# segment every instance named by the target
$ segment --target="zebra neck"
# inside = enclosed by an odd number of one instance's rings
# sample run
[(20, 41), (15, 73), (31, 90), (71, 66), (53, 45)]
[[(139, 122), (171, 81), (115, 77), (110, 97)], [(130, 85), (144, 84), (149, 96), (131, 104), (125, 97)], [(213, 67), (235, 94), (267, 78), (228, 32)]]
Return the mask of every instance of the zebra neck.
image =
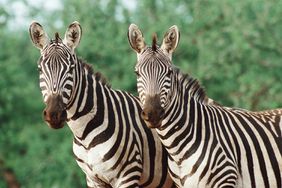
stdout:
[(109, 87), (101, 80), (101, 76), (98, 74), (93, 74), (93, 71), (88, 68), (84, 66), (83, 70), (80, 75), (79, 79), (79, 83), (73, 105), (69, 109), (67, 112), (68, 114), (68, 120), (69, 118), (68, 124), (76, 138), (83, 140), (85, 139), (89, 132), (95, 128), (95, 126), (100, 126), (104, 121), (104, 116), (105, 102), (106, 100), (104, 94), (104, 90)]
[[(161, 139), (163, 144), (166, 148), (171, 157), (180, 165), (184, 158), (187, 158), (195, 152), (199, 151), (199, 149), (204, 141), (204, 136), (202, 135), (210, 134), (210, 128), (206, 122), (205, 124), (206, 119), (203, 110), (206, 107), (194, 92), (196, 90), (189, 90), (189, 88), (196, 89), (192, 87), (194, 87), (195, 81), (187, 79), (189, 80), (178, 80), (178, 82), (175, 86), (175, 96), (171, 102), (171, 105), (169, 106), (167, 114), (162, 123), (162, 127), (159, 129), (157, 131)], [(187, 150), (183, 150), (183, 148), (188, 148)]]
[[(182, 74), (179, 69), (175, 68), (175, 73), (172, 79), (171, 86), (171, 97), (169, 101), (169, 104), (167, 108), (165, 117), (165, 122), (176, 122), (178, 118), (179, 114), (183, 109), (188, 106), (191, 100), (196, 103), (203, 104), (207, 104), (209, 100), (208, 99), (203, 88), (202, 88), (197, 80), (191, 77), (187, 74)], [(178, 113), (174, 113), (176, 112), (180, 112)], [(167, 126), (169, 125), (168, 123)], [(165, 125), (164, 128), (166, 127)]]

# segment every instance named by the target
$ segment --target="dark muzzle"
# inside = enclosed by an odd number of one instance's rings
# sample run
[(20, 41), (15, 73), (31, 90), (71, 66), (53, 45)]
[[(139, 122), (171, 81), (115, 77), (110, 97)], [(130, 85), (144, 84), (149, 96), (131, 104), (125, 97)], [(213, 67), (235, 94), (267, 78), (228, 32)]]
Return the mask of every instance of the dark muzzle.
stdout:
[(160, 98), (159, 95), (154, 95), (156, 96), (150, 96), (146, 97), (145, 103), (142, 110), (141, 115), (142, 119), (146, 121), (147, 126), (150, 128), (159, 128), (161, 125), (162, 121), (164, 117), (164, 110), (161, 106), (160, 102)]
[(47, 100), (46, 105), (46, 107), (43, 112), (43, 117), (44, 119), (51, 128), (58, 129), (63, 127), (65, 122), (67, 119), (67, 115), (63, 102), (62, 98), (60, 95), (54, 94), (56, 95), (50, 95)]

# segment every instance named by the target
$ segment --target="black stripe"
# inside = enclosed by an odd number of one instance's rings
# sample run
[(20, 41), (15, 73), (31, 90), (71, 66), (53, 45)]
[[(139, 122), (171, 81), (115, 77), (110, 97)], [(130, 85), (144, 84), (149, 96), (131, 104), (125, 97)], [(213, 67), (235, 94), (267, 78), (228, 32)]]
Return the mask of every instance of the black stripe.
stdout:
[(102, 125), (102, 124), (104, 120), (105, 107), (104, 106), (104, 98), (102, 92), (102, 87), (99, 82), (97, 82), (95, 90), (96, 91), (97, 103), (97, 111), (94, 117), (91, 121), (89, 121), (86, 127), (83, 132), (83, 135), (80, 137), (79, 138), (80, 140), (84, 140), (89, 133), (94, 129)]
[[(81, 77), (82, 72), (81, 69), (81, 64), (79, 64), (75, 66), (75, 69), (74, 78), (76, 78), (76, 82), (72, 83), (74, 84), (73, 88), (76, 88), (77, 85), (78, 87), (81, 83), (81, 79), (82, 81), (83, 77)], [(80, 97), (78, 96), (84, 93), (80, 92), (79, 88), (75, 89), (77, 90), (72, 91), (72, 93), (73, 91), (72, 96), (74, 96), (72, 100), (73, 101), (70, 101), (67, 107), (67, 109), (68, 111), (70, 107), (73, 106), (74, 102), (75, 102), (77, 97)]]
[[(122, 122), (122, 116), (126, 117), (126, 111), (123, 107), (125, 103), (124, 102), (123, 98), (119, 98), (120, 102), (118, 100), (111, 90), (110, 93), (113, 99), (112, 104), (112, 105), (116, 107), (116, 110), (117, 116), (115, 116), (118, 122), (118, 134), (117, 139), (116, 139), (114, 144), (110, 150), (104, 155), (103, 160), (104, 161), (106, 161), (113, 157), (117, 152), (121, 144), (123, 147), (127, 147), (127, 144), (128, 140), (125, 140), (122, 144), (122, 139), (124, 136), (128, 138), (128, 134), (129, 134), (127, 130), (127, 126), (125, 126), (125, 130), (122, 128), (124, 128), (123, 125), (129, 125), (128, 119), (127, 118), (125, 122)], [(114, 124), (111, 123), (113, 122), (109, 122), (109, 126), (117, 126)], [(123, 109), (121, 110), (120, 108), (122, 107)]]
[[(268, 154), (269, 160), (271, 163), (274, 174), (276, 178), (276, 182), (278, 187), (282, 187), (281, 181), (282, 181), (281, 177), (281, 173), (279, 168), (279, 164), (277, 156), (275, 156), (275, 153), (272, 145), (270, 141), (268, 136), (260, 125), (258, 125), (255, 121), (251, 123), (255, 126), (254, 127), (258, 132), (261, 137), (260, 138), (262, 139)], [(260, 166), (265, 184), (266, 187), (269, 187), (269, 184), (267, 174), (267, 170), (265, 164), (265, 160), (267, 160), (263, 158), (263, 155), (259, 145), (258, 141), (254, 144), (257, 146), (258, 150), (259, 160)], [(280, 141), (280, 147), (282, 143), (281, 144), (282, 139), (280, 138), (279, 140), (278, 138), (274, 136), (274, 140), (277, 141), (276, 143)], [(255, 142), (257, 137), (255, 134)], [(279, 149), (279, 145), (277, 145), (278, 147)], [(282, 148), (281, 146), (280, 149)]]
[[(235, 134), (233, 129), (232, 128), (233, 126), (229, 124), (228, 118), (228, 114), (225, 113), (225, 111), (222, 111), (221, 115), (223, 118), (224, 120), (222, 121), (226, 123), (219, 126), (223, 126), (225, 125), (232, 137), (233, 143), (234, 141), (237, 157), (237, 161), (236, 161), (239, 173), (242, 174), (241, 161), (241, 149), (242, 149), (244, 148), (240, 148), (240, 146), (238, 140), (238, 139)], [(231, 116), (230, 118), (232, 119)]]
[[(86, 92), (87, 87), (86, 89), (87, 82), (86, 84), (87, 79), (87, 75), (84, 75), (83, 73), (82, 78), (80, 84), (81, 84), (79, 94), (78, 93), (79, 98), (77, 104), (80, 105), (82, 104), (83, 99), (87, 93)], [(77, 107), (76, 111), (72, 118), (72, 120), (75, 120), (79, 118), (81, 116), (77, 115), (79, 114), (78, 109), (79, 111), (79, 107)]]
[[(165, 137), (160, 138), (164, 140), (169, 138), (181, 129), (182, 129), (186, 122), (188, 117), (186, 116), (189, 115), (185, 112), (188, 112), (187, 107), (188, 107), (187, 102), (185, 102), (184, 107), (184, 109), (179, 109), (175, 112), (172, 113), (175, 113), (175, 118), (179, 118), (181, 112), (181, 117), (178, 122), (174, 122), (176, 121), (172, 119), (166, 124), (175, 124), (174, 128), (170, 129), (165, 136)], [(184, 138), (188, 135), (189, 129), (187, 128), (178, 136), (174, 138), (174, 139), (170, 145), (166, 146), (167, 149), (170, 149), (176, 147), (180, 142)], [(176, 106), (181, 105), (183, 105), (179, 103), (175, 103)], [(185, 99), (187, 97), (186, 95)], [(180, 96), (181, 98), (181, 93)], [(186, 99), (185, 101), (187, 101)]]
[[(140, 155), (140, 153), (135, 153), (131, 160), (129, 159), (130, 155), (132, 155), (133, 150), (135, 146), (134, 142), (135, 144), (136, 142), (135, 137), (133, 137), (133, 141), (130, 144), (128, 148), (128, 151), (129, 155), (127, 155), (127, 159), (126, 159), (124, 164), (122, 165), (121, 169), (116, 176), (116, 177), (120, 177), (121, 174), (126, 166), (130, 164), (134, 164), (136, 161), (138, 164), (142, 164), (142, 160), (141, 162), (140, 160), (136, 158), (136, 155)], [(136, 165), (129, 169), (130, 170), (135, 169), (139, 169), (139, 167), (137, 167)], [(126, 176), (130, 171), (128, 173), (128, 171), (124, 173), (124, 177), (126, 177)]]
[[(162, 168), (163, 166), (161, 173), (162, 173), (161, 182), (160, 180), (159, 186), (156, 187), (158, 188), (162, 188), (166, 182), (167, 177), (169, 176), (168, 171), (168, 169), (163, 167), (165, 166), (168, 164), (168, 157), (167, 159), (168, 154), (166, 150), (162, 144), (161, 148), (162, 146), (162, 161), (163, 159), (162, 164), (163, 164)], [(158, 173), (160, 172), (156, 172), (154, 173)]]
[[(209, 169), (213, 169), (215, 164), (216, 160), (213, 160), (212, 162), (212, 156), (214, 152), (216, 152), (214, 159), (217, 159), (219, 155), (222, 152), (218, 152), (220, 151), (218, 150), (215, 151), (215, 146), (216, 148), (217, 143), (215, 139), (213, 139), (212, 142), (209, 152), (205, 153), (208, 155), (208, 159), (204, 168), (202, 172), (199, 177), (199, 180), (201, 180), (207, 173)], [(213, 164), (210, 163), (213, 162)]]
[[(253, 166), (254, 166), (252, 156), (251, 148), (246, 137), (241, 129), (243, 125), (241, 127), (237, 125), (237, 124), (233, 118), (234, 117), (230, 117), (232, 124), (238, 133), (241, 137), (240, 137), (243, 143), (244, 148), (245, 147), (247, 162), (248, 167), (248, 171), (250, 178), (252, 187), (256, 187), (256, 184), (254, 175), (254, 171)], [(238, 114), (236, 117), (238, 118)]]
[[(108, 126), (107, 127), (105, 130), (95, 137), (93, 139), (89, 145), (89, 148), (94, 147), (105, 142), (111, 138), (114, 133), (116, 124), (116, 118), (113, 109), (112, 102), (110, 98), (110, 95), (106, 89), (104, 89), (105, 98), (107, 102), (107, 111), (104, 112), (107, 113), (108, 113), (108, 124), (104, 126)], [(85, 130), (83, 133), (83, 137), (86, 132)], [(98, 126), (92, 126), (91, 128), (95, 127), (96, 128)], [(97, 117), (97, 113), (96, 116), (94, 117)], [(96, 121), (95, 124), (93, 125), (96, 125)]]
[[(228, 169), (230, 170), (226, 170), (225, 172), (215, 179), (214, 183), (210, 186), (213, 187), (214, 187), (216, 183), (221, 182), (218, 186), (218, 187), (222, 187), (219, 185), (221, 185), (228, 182), (230, 183), (229, 180), (232, 179), (236, 179), (236, 177), (232, 176), (237, 173), (233, 171), (235, 170)], [(236, 180), (233, 185), (234, 186), (224, 186), (224, 188), (228, 188), (228, 187), (232, 188), (235, 187), (236, 183), (235, 185)]]
[[(265, 187), (268, 188), (269, 188), (269, 185), (265, 161), (264, 157), (263, 159), (263, 154), (261, 149), (260, 146), (259, 142), (256, 135), (255, 135), (253, 131), (248, 124), (242, 117), (238, 115), (237, 117), (241, 123), (242, 125), (246, 125), (244, 127), (251, 138), (252, 141), (255, 148), (255, 150), (257, 154), (260, 170), (262, 174), (262, 179), (263, 177)], [(256, 122), (249, 118), (250, 119), (248, 119), (255, 128), (257, 126)], [(267, 147), (267, 148), (272, 146), (271, 145)]]
[[(195, 119), (195, 115), (194, 117), (195, 112), (195, 108), (194, 104), (195, 105), (194, 101), (190, 101), (190, 109), (189, 118), (189, 122), (187, 126), (189, 128), (185, 129), (184, 129), (183, 133), (180, 134), (184, 136), (180, 136), (185, 140), (179, 148), (179, 150), (174, 154), (176, 155), (180, 153), (188, 144), (188, 143), (192, 141), (194, 135), (193, 134), (195, 130), (196, 127), (194, 123)], [(190, 135), (188, 134), (190, 131)]]
[[(86, 79), (87, 79), (87, 85), (86, 82), (84, 80), (82, 83), (82, 88), (85, 88), (84, 90), (84, 94), (80, 96), (78, 104), (79, 105), (81, 104), (83, 99), (86, 94), (87, 96), (86, 101), (82, 111), (79, 112), (78, 109), (79, 111), (80, 106), (78, 107), (76, 112), (72, 118), (73, 119), (75, 120), (76, 119), (89, 113), (93, 108), (94, 103), (93, 98), (93, 80), (92, 76), (88, 74)], [(86, 84), (87, 86), (88, 86), (86, 91)], [(87, 94), (86, 92), (87, 90)]]
[(185, 160), (189, 158), (190, 156), (196, 152), (199, 147), (200, 143), (201, 143), (202, 135), (202, 117), (201, 115), (200, 104), (198, 103), (197, 102), (195, 108), (198, 108), (197, 113), (198, 113), (197, 117), (198, 117), (194, 123), (194, 127), (196, 128), (196, 138), (191, 147), (185, 151), (185, 153), (181, 159), (180, 158), (180, 163)]
[[(190, 175), (194, 174), (195, 173), (202, 162), (204, 158), (208, 153), (208, 151), (207, 150), (210, 139), (210, 138), (209, 121), (208, 116), (209, 118), (208, 111), (204, 109), (202, 109), (204, 120), (204, 124), (200, 124), (201, 126), (199, 126), (202, 130), (205, 130), (204, 135), (205, 133), (204, 137), (205, 141), (204, 140), (204, 145), (202, 149), (202, 151), (196, 162), (194, 164), (190, 173)], [(214, 151), (210, 150), (210, 154), (211, 153)], [(210, 165), (207, 162), (206, 166)], [(202, 128), (203, 125), (204, 127), (205, 125), (205, 129)], [(199, 142), (199, 146), (201, 141), (201, 139)], [(200, 108), (199, 111), (201, 111)]]
[[(229, 152), (228, 149), (229, 147), (232, 151), (231, 145), (232, 146), (230, 141), (228, 137), (226, 139), (225, 136), (227, 136), (226, 130), (222, 131), (224, 132), (224, 135), (222, 137), (220, 132), (224, 126), (227, 126), (224, 123), (226, 122), (222, 122), (221, 115), (219, 112), (220, 110), (216, 108), (214, 108), (215, 117), (215, 121), (213, 126), (215, 135), (217, 137), (218, 141), (226, 156), (228, 158), (234, 162), (232, 159), (234, 159), (233, 158)], [(225, 141), (229, 142), (226, 145)], [(218, 122), (220, 123), (217, 123)]]

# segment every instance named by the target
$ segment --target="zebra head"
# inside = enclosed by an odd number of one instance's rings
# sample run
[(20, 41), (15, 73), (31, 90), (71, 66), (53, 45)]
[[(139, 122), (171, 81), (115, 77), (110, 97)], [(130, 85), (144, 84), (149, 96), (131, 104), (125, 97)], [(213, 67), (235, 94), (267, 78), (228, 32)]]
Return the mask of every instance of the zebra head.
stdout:
[(74, 22), (70, 24), (66, 32), (63, 40), (60, 38), (58, 33), (55, 34), (55, 39), (49, 40), (48, 36), (41, 25), (37, 22), (33, 22), (30, 26), (29, 30), (31, 39), (33, 43), (40, 51), (41, 56), (38, 62), (39, 77), (40, 83), (40, 87), (46, 107), (43, 112), (43, 117), (49, 126), (56, 129), (64, 127), (64, 123), (67, 119), (66, 109), (71, 101), (75, 88), (76, 72), (77, 62), (77, 58), (74, 50), (79, 43), (81, 36), (81, 28), (79, 22)]
[(128, 31), (128, 39), (131, 46), (137, 53), (137, 63), (135, 67), (135, 71), (137, 76), (137, 88), (141, 102), (142, 109), (141, 116), (147, 123), (148, 127), (153, 128), (159, 128), (170, 103), (170, 100), (173, 94), (172, 91), (172, 75), (174, 70), (172, 66), (172, 54), (176, 47), (177, 47), (180, 35), (177, 26), (171, 26), (164, 36), (162, 44), (160, 47), (157, 44), (157, 38), (155, 34), (153, 38), (152, 46), (147, 46), (145, 43), (142, 32), (139, 29), (137, 25), (131, 24)]

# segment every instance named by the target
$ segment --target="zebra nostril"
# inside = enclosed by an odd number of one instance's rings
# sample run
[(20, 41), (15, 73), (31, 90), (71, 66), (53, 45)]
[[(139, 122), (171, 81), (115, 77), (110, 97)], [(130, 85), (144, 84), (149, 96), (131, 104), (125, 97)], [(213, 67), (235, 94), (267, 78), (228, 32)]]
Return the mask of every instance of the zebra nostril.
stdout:
[(148, 119), (151, 120), (153, 116), (152, 112), (149, 112), (147, 115)]
[(149, 118), (148, 118), (147, 114), (143, 111), (141, 111), (141, 115), (142, 119), (143, 119), (147, 121), (148, 121)]
[(46, 117), (47, 113), (45, 109), (43, 112), (43, 116)]
[(65, 110), (63, 110), (60, 114), (60, 118), (63, 120), (65, 120), (67, 118), (67, 114)]
[(51, 115), (46, 109), (44, 110), (43, 111), (43, 119), (48, 122), (52, 121), (51, 120)]
[(60, 115), (59, 114), (55, 112), (51, 112), (50, 114), (50, 118), (54, 121), (57, 121)]

